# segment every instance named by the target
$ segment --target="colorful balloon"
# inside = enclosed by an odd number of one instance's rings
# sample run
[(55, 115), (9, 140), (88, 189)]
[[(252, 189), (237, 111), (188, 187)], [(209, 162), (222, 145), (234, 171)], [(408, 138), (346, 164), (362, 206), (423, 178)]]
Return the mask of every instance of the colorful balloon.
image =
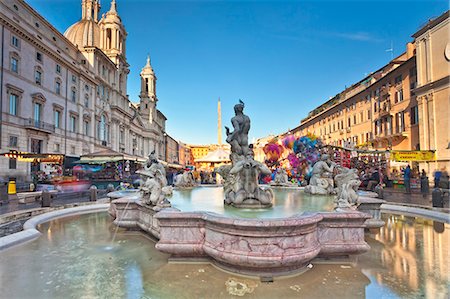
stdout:
[(263, 150), (266, 155), (268, 161), (273, 163), (274, 162), (278, 161), (280, 157), (284, 150), (282, 146), (277, 143), (269, 143), (264, 146)]

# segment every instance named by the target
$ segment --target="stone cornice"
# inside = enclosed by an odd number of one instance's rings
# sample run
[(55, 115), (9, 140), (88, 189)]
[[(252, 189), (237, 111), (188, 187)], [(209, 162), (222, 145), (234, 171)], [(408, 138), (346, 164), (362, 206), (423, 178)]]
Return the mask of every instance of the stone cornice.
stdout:
[(442, 78), (428, 83), (419, 87), (418, 87), (414, 90), (417, 96), (422, 95), (420, 94), (425, 93), (430, 89), (439, 89), (439, 88), (444, 86), (445, 85), (449, 85), (450, 83), (450, 77), (448, 76)]

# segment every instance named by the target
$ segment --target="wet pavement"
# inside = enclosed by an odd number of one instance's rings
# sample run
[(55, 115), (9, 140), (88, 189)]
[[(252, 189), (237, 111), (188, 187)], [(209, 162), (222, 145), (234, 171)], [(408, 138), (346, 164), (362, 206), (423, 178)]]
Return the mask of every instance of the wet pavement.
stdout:
[[(50, 206), (55, 207), (69, 205), (77, 203), (90, 202), (90, 195), (89, 191), (83, 191), (81, 192), (74, 192), (58, 193), (56, 197), (52, 201)], [(31, 203), (22, 204), (17, 201), (19, 200), (10, 200), (9, 203), (4, 203), (0, 205), (0, 215), (2, 215), (18, 211), (23, 210), (23, 211), (31, 209), (39, 208), (42, 206), (41, 202), (36, 201)], [(106, 190), (99, 190), (97, 198), (106, 197)]]

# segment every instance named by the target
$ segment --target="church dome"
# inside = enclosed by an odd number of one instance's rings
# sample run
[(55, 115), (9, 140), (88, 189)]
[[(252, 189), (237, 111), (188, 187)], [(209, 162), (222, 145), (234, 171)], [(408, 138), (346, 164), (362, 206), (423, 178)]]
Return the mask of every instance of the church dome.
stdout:
[(68, 28), (64, 34), (64, 36), (68, 39), (75, 45), (79, 47), (79, 48), (87, 46), (94, 46), (99, 47), (100, 37), (100, 28), (98, 24), (94, 20), (90, 19), (82, 19)]

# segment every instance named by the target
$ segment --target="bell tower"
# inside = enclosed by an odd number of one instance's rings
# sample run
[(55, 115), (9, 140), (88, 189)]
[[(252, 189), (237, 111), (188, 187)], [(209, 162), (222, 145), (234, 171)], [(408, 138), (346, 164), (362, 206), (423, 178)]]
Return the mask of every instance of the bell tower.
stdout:
[(82, 19), (89, 20), (94, 20), (96, 23), (98, 20), (98, 16), (100, 9), (100, 5), (99, 0), (82, 0)]
[(129, 65), (126, 60), (126, 41), (127, 33), (119, 15), (117, 11), (117, 7), (116, 0), (112, 0), (111, 3), (110, 10), (105, 14), (103, 14), (99, 23), (100, 27), (100, 42), (99, 44), (102, 51), (116, 64), (118, 71), (118, 76), (116, 79), (118, 83), (118, 90), (125, 96), (127, 92), (127, 77), (129, 73)]
[(148, 55), (146, 64), (140, 73), (141, 81), (140, 104), (140, 109), (144, 119), (148, 120), (150, 124), (153, 123), (156, 111), (156, 105), (157, 101), (156, 92), (156, 81), (157, 79), (154, 73), (153, 69), (151, 65), (150, 57)]

